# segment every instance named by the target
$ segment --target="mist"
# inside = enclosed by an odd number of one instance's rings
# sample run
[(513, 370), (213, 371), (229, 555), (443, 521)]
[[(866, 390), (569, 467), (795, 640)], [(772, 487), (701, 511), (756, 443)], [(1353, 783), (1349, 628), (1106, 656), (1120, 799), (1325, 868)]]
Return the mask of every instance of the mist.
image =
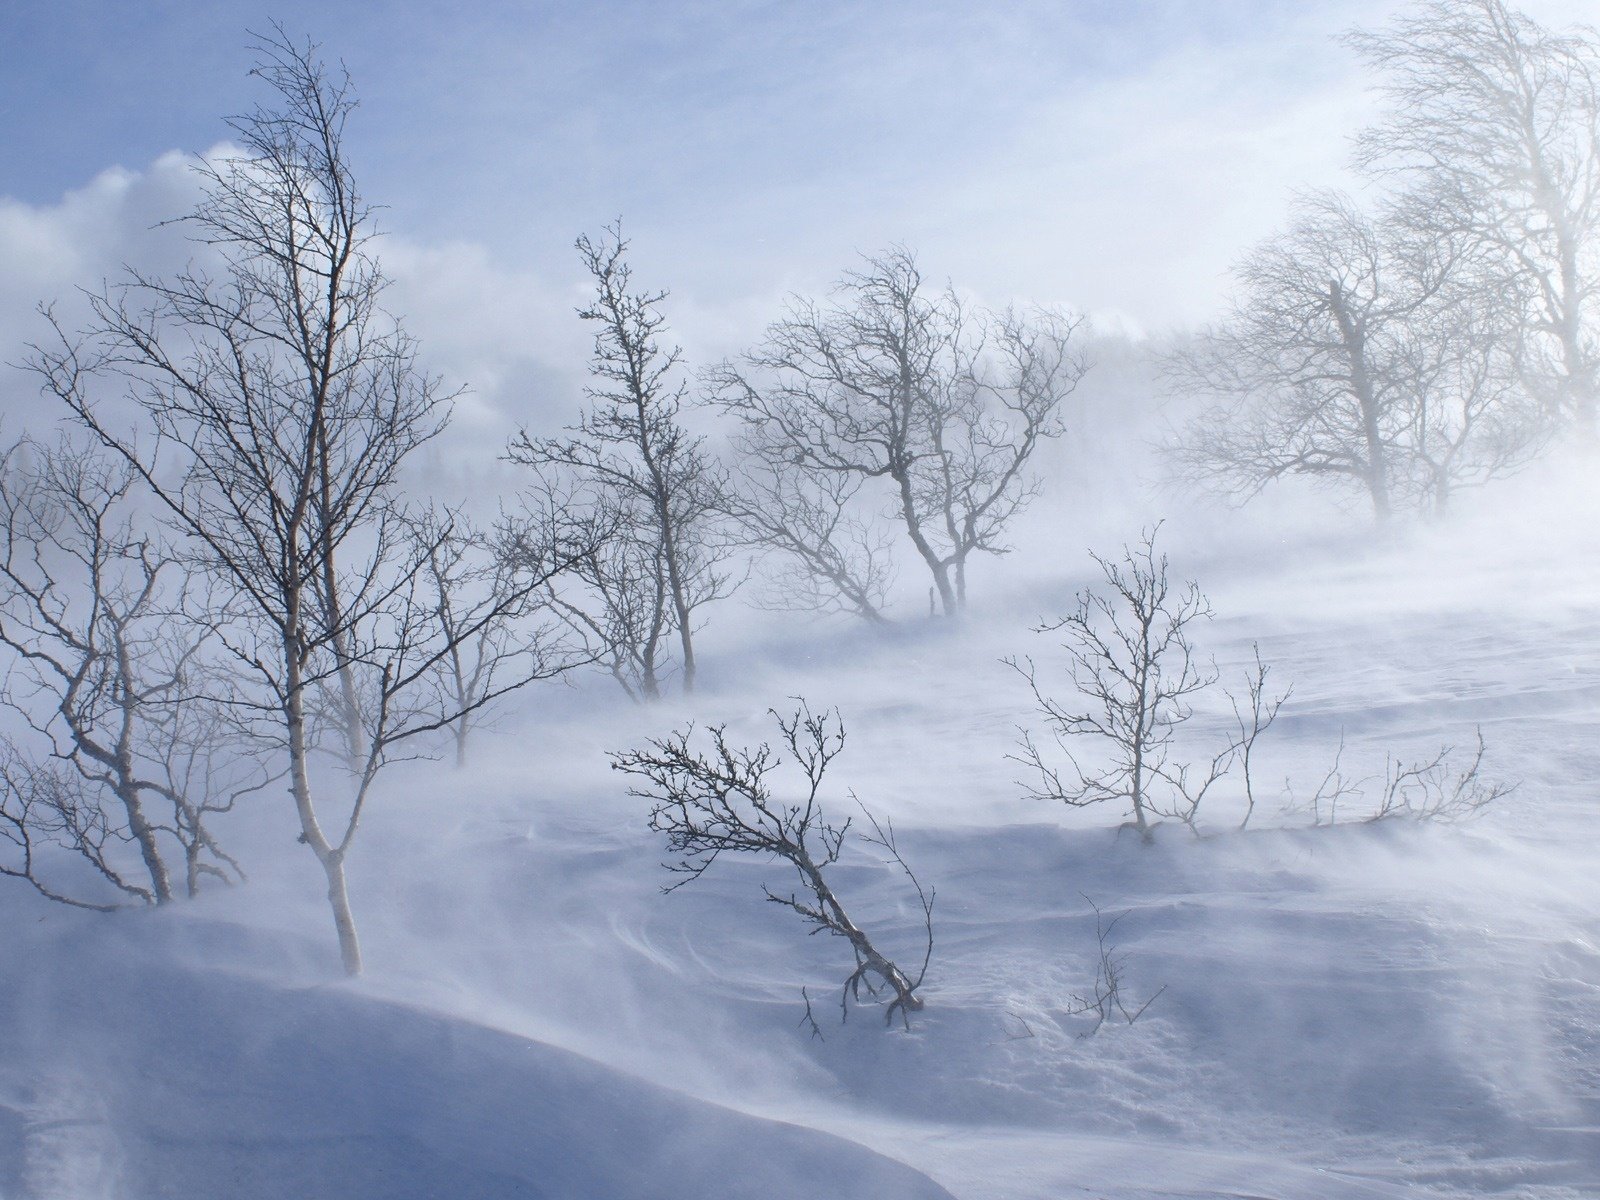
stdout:
[[(1242, 0), (1186, 5), (483, 6), (449, 18), (405, 1), (354, 14), (302, 5), (16, 6), (0, 18), (0, 444), (0, 1197), (21, 1200), (770, 1197), (1576, 1197), (1600, 1191), (1600, 469), (1600, 44), (1577, 0), (1367, 0), (1303, 11)], [(1508, 119), (1490, 62), (1535, 81)]]

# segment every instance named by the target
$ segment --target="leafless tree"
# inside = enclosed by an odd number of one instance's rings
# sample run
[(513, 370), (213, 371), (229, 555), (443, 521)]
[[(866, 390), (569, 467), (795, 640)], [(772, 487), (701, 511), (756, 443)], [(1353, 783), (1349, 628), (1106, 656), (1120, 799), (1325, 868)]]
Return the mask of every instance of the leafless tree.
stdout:
[(24, 438), (0, 457), (0, 643), (10, 652), (0, 702), (17, 716), (32, 738), (0, 737), (0, 832), (17, 856), (0, 871), (26, 879), (48, 897), (92, 907), (113, 906), (77, 898), (68, 885), (45, 882), (54, 850), (86, 863), (127, 902), (162, 904), (199, 890), (203, 876), (229, 882), (243, 877), (238, 862), (218, 843), (210, 819), (270, 783), (272, 775), (244, 752), (214, 691), (211, 640), (185, 618), (186, 574), (153, 537), (137, 528), (129, 495), (137, 480), (127, 466), (66, 442), (51, 447)]
[(1362, 780), (1349, 778), (1344, 772), (1343, 763), (1347, 740), (1341, 730), (1339, 743), (1330, 767), (1311, 795), (1303, 802), (1295, 799), (1292, 779), (1286, 779), (1284, 787), (1285, 796), (1284, 815), (1308, 814), (1316, 826), (1337, 824), (1339, 806), (1352, 797), (1359, 797), (1362, 793)]
[[(758, 349), (709, 373), (712, 403), (742, 422), (742, 451), (768, 473), (800, 473), (815, 481), (841, 476), (854, 482), (882, 479), (885, 501), (929, 570), (946, 616), (965, 606), (968, 562), (974, 553), (1004, 553), (1004, 528), (1035, 492), (1025, 468), (1040, 441), (1061, 434), (1060, 409), (1087, 367), (1074, 341), (1080, 321), (1057, 312), (970, 314), (949, 288), (938, 293), (927, 285), (910, 251), (898, 248), (867, 258), (861, 268), (844, 275), (829, 306), (796, 297)], [(797, 551), (778, 542), (804, 571), (832, 555), (802, 523), (806, 544)], [(816, 576), (824, 593), (837, 587), (825, 571)], [(823, 483), (820, 495), (840, 495)], [(845, 596), (843, 606), (861, 609)]]
[[(1178, 732), (1194, 716), (1193, 700), (1218, 682), (1215, 666), (1200, 659), (1191, 639), (1191, 627), (1212, 617), (1211, 605), (1193, 582), (1173, 588), (1166, 555), (1155, 553), (1157, 527), (1147, 530), (1138, 546), (1125, 548), (1120, 562), (1093, 555), (1104, 577), (1105, 591), (1082, 590), (1072, 614), (1036, 626), (1035, 633), (1061, 633), (1076, 697), (1063, 702), (1045, 693), (1032, 658), (1004, 660), (1026, 679), (1064, 765), (1058, 765), (1028, 730), (1023, 730), (1019, 753), (1010, 756), (1029, 769), (1033, 781), (1022, 783), (1030, 796), (1080, 807), (1108, 801), (1129, 803), (1134, 826), (1148, 842), (1155, 818), (1169, 817), (1194, 827), (1203, 799), (1272, 721), (1283, 698), (1265, 694), (1265, 667), (1259, 669), (1251, 687), (1249, 723), (1198, 770), (1173, 756)], [(1073, 748), (1086, 742), (1101, 749), (1104, 761), (1083, 765)]]
[(1532, 376), (1550, 383), (1546, 391), (1552, 412), (1594, 437), (1599, 356), (1594, 309), (1600, 284), (1600, 42), (1591, 30), (1550, 32), (1501, 0), (1423, 0), (1381, 30), (1352, 32), (1348, 42), (1379, 71), (1390, 113), (1358, 140), (1358, 161), (1368, 169), (1403, 180), (1437, 233), (1465, 237), (1491, 252), (1501, 281), (1495, 293), (1517, 300), (1529, 343), (1523, 361)]
[(786, 893), (765, 889), (766, 899), (793, 911), (817, 932), (825, 931), (848, 941), (856, 964), (844, 986), (840, 1004), (847, 1013), (849, 1000), (889, 991), (886, 1021), (922, 1010), (924, 1002), (917, 993), (925, 977), (933, 947), (932, 912), (935, 893), (922, 887), (898, 850), (892, 825), (861, 808), (872, 830), (859, 836), (904, 873), (916, 894), (925, 927), (925, 950), (921, 966), (914, 978), (881, 953), (865, 931), (851, 919), (826, 874), (841, 858), (852, 823), (831, 824), (824, 815), (820, 793), (825, 772), (844, 747), (844, 728), (836, 713), (814, 713), (804, 703), (787, 718), (773, 711), (785, 747), (803, 779), (796, 799), (775, 795), (770, 777), (782, 763), (780, 753), (764, 742), (753, 750), (730, 746), (723, 727), (711, 727), (706, 751), (691, 746), (692, 730), (651, 741), (647, 749), (612, 754), (613, 768), (646, 781), (630, 793), (651, 801), (650, 827), (666, 835), (669, 850), (677, 857), (664, 865), (681, 878), (664, 889), (669, 892), (701, 876), (723, 853), (746, 853), (782, 859), (799, 875), (799, 890)]
[(1546, 425), (1531, 404), (1521, 369), (1521, 335), (1480, 250), (1459, 233), (1433, 229), (1426, 210), (1407, 200), (1369, 217), (1344, 196), (1326, 193), (1301, 198), (1292, 230), (1258, 248), (1238, 270), (1244, 290), (1229, 319), (1168, 361), (1169, 375), (1181, 389), (1219, 398), (1181, 437), (1177, 455), (1187, 480), (1246, 499), (1288, 474), (1362, 488), (1381, 523), (1402, 507), (1443, 513), (1454, 491), (1505, 476), (1525, 464), (1544, 442)]
[(1497, 298), (1493, 281), (1480, 271), (1462, 271), (1433, 301), (1410, 316), (1400, 334), (1401, 370), (1407, 386), (1396, 443), (1400, 451), (1395, 492), (1408, 506), (1438, 515), (1446, 514), (1457, 491), (1486, 484), (1524, 467), (1546, 444), (1552, 426), (1539, 409), (1522, 368), (1524, 339), (1511, 310)]
[(861, 510), (860, 495), (865, 481), (858, 476), (836, 473), (818, 475), (784, 469), (755, 459), (747, 466), (725, 500), (736, 540), (763, 557), (768, 565), (766, 583), (756, 603), (776, 611), (852, 614), (878, 626), (890, 623), (885, 610), (893, 575), (890, 534)]
[(672, 669), (670, 588), (659, 539), (652, 539), (636, 511), (616, 495), (582, 482), (560, 484), (543, 478), (525, 492), (514, 543), (563, 547), (571, 566), (546, 589), (549, 608), (587, 648), (587, 659), (603, 664), (629, 697), (637, 702), (657, 700)]
[[(24, 881), (49, 900), (98, 911), (111, 911), (125, 904), (155, 902), (153, 892), (136, 880), (129, 880), (119, 859), (126, 848), (127, 830), (118, 827), (95, 789), (73, 770), (52, 759), (25, 755), (10, 738), (0, 741), (0, 842), (5, 852), (0, 858), (0, 875)], [(104, 900), (85, 897), (69, 870), (52, 861), (62, 857), (82, 862), (120, 894), (120, 899)]]
[[(347, 79), (277, 27), (258, 41), (255, 74), (273, 90), (276, 104), (230, 121), (240, 154), (200, 164), (206, 195), (184, 223), (219, 265), (215, 275), (197, 265), (165, 280), (137, 274), (90, 297), (94, 317), (86, 335), (35, 349), (33, 364), (50, 392), (140, 478), (214, 591), (213, 628), (253, 687), (242, 686), (232, 708), (285, 764), (302, 837), (324, 872), (345, 969), (354, 975), (363, 963), (347, 886), (346, 862), (380, 769), (460, 718), (460, 710), (440, 711), (431, 682), (453, 646), (425, 592), (432, 547), (412, 536), (396, 487), (403, 462), (446, 423), (452, 397), (419, 369), (414, 342), (380, 304), (386, 282), (374, 252), (373, 214), (352, 177), (344, 147), (345, 124), (356, 104)], [(142, 407), (150, 428), (142, 443), (104, 419), (93, 395), (100, 383), (120, 383)], [(516, 606), (562, 565), (553, 555), (531, 556), (503, 605)], [(521, 673), (482, 692), (471, 707), (480, 708), (532, 677)], [(474, 638), (503, 611), (496, 605), (456, 632)], [(343, 783), (331, 783), (314, 769), (319, 753), (344, 771)]]
[(1483, 776), (1482, 769), (1486, 746), (1479, 728), (1470, 762), (1459, 768), (1451, 761), (1455, 748), (1446, 744), (1429, 760), (1407, 762), (1392, 755), (1386, 756), (1377, 809), (1366, 819), (1376, 821), (1399, 817), (1422, 821), (1453, 823), (1477, 816), (1487, 807), (1510, 793), (1516, 786), (1490, 781)]
[(659, 694), (662, 639), (674, 634), (679, 645), (683, 691), (693, 692), (697, 673), (694, 638), (698, 610), (729, 593), (736, 582), (724, 566), (731, 554), (717, 530), (726, 480), (701, 438), (691, 434), (679, 419), (686, 391), (680, 348), (661, 345), (666, 320), (659, 309), (667, 293), (635, 291), (619, 221), (596, 240), (582, 235), (575, 245), (595, 285), (595, 297), (578, 315), (596, 326), (591, 371), (597, 382), (586, 391), (591, 406), (563, 438), (536, 438), (523, 429), (509, 445), (510, 459), (555, 477), (554, 486), (569, 479), (588, 506), (590, 521), (606, 532), (614, 544), (597, 548), (587, 561), (587, 580), (598, 601), (592, 609), (575, 604), (574, 616), (609, 635), (633, 639), (613, 646), (613, 661), (637, 661), (638, 692), (649, 699)]
[(1430, 758), (1412, 761), (1386, 753), (1382, 774), (1353, 780), (1343, 775), (1340, 765), (1344, 750), (1343, 739), (1332, 770), (1307, 803), (1289, 806), (1287, 812), (1308, 814), (1317, 827), (1339, 824), (1339, 803), (1362, 798), (1370, 785), (1377, 786), (1377, 803), (1357, 820), (1369, 823), (1400, 819), (1450, 824), (1470, 820), (1515, 790), (1516, 786), (1486, 779), (1482, 767), (1487, 748), (1480, 728), (1476, 733), (1470, 761), (1458, 767), (1454, 746), (1444, 745)]
[(431, 508), (412, 519), (415, 543), (427, 550), (425, 600), (434, 609), (444, 650), (433, 680), (440, 693), (433, 705), (439, 712), (456, 714), (449, 725), (459, 766), (465, 765), (469, 735), (485, 721), (484, 697), (497, 694), (508, 679), (546, 678), (589, 660), (588, 650), (565, 639), (543, 589), (531, 591), (524, 586), (530, 566), (536, 576), (548, 570), (551, 556), (561, 557), (563, 551), (547, 539), (531, 547), (524, 528), (505, 527), (490, 532), (476, 527), (464, 513)]
[(1235, 270), (1242, 291), (1226, 320), (1168, 361), (1169, 375), (1181, 391), (1216, 397), (1219, 402), (1193, 422), (1180, 440), (1178, 456), (1186, 478), (1243, 499), (1252, 498), (1277, 479), (1298, 475), (1333, 484), (1354, 484), (1366, 492), (1378, 521), (1387, 521), (1395, 507), (1396, 476), (1405, 470), (1401, 436), (1407, 426), (1410, 391), (1407, 322), (1439, 295), (1455, 265), (1457, 246), (1423, 237), (1403, 237), (1399, 228), (1371, 220), (1347, 196), (1320, 192), (1300, 199), (1292, 228), (1253, 250)]

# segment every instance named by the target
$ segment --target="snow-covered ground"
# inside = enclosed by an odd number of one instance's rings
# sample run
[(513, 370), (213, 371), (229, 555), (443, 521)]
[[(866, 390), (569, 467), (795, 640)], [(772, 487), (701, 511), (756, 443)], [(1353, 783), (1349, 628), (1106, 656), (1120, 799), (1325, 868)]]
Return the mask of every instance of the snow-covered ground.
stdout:
[[(1107, 809), (1073, 813), (1024, 798), (1007, 755), (1031, 714), (1025, 687), (999, 658), (1031, 652), (1048, 673), (1060, 659), (1029, 627), (1091, 578), (1081, 536), (1057, 534), (1054, 567), (1011, 575), (961, 630), (914, 626), (883, 639), (857, 629), (743, 621), (740, 639), (706, 636), (707, 686), (694, 701), (633, 710), (599, 678), (528, 693), (480, 743), (466, 771), (428, 763), (397, 769), (351, 864), (370, 968), (359, 983), (341, 980), (313, 865), (281, 812), (257, 812), (251, 885), (164, 911), (100, 916), (54, 908), (9, 886), (0, 901), (0, 1198), (401, 1198), (1056, 1197), (1595, 1197), (1600, 1186), (1600, 511), (1580, 510), (1553, 528), (1531, 483), (1515, 505), (1488, 503), (1462, 525), (1387, 541), (1336, 535), (1294, 550), (1173, 534), (1174, 570), (1200, 578), (1219, 614), (1201, 638), (1226, 674), (1239, 671), (1255, 641), (1294, 694), (1261, 749), (1262, 807), (1242, 834), (1236, 793), (1212, 800), (1204, 838), (1167, 826), (1145, 847)], [(926, 1008), (905, 1032), (862, 1007), (841, 1025), (835, 1002), (848, 954), (761, 898), (762, 882), (787, 883), (774, 863), (721, 861), (701, 880), (664, 897), (661, 844), (603, 755), (697, 719), (754, 742), (772, 733), (765, 709), (797, 696), (841, 710), (849, 734), (829, 798), (847, 813), (847, 787), (894, 820), (906, 858), (938, 893)], [(1521, 785), (1474, 824), (1308, 825), (1279, 811), (1285, 776), (1299, 795), (1316, 786), (1343, 735), (1349, 774), (1472, 740), (1482, 727), (1487, 774)], [(893, 952), (917, 952), (920, 916), (895, 871), (862, 852), (842, 861), (836, 885)], [(1095, 979), (1093, 902), (1111, 917), (1133, 997), (1160, 994), (1138, 1023), (1089, 1027), (1066, 1009)], [(813, 999), (823, 1039), (803, 1026), (802, 986)]]

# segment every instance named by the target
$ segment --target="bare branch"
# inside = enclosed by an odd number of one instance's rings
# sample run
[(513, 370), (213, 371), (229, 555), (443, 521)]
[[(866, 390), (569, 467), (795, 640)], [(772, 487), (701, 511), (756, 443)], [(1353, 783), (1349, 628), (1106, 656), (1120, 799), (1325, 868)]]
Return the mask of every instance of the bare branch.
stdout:
[[(1150, 841), (1154, 818), (1174, 817), (1194, 829), (1201, 803), (1246, 748), (1245, 740), (1228, 742), (1199, 772), (1172, 757), (1176, 736), (1193, 715), (1192, 701), (1218, 681), (1215, 666), (1200, 659), (1190, 639), (1190, 627), (1212, 616), (1210, 604), (1194, 582), (1175, 588), (1169, 577), (1168, 560), (1154, 548), (1159, 525), (1146, 531), (1138, 547), (1125, 547), (1120, 561), (1093, 556), (1102, 571), (1104, 589), (1079, 592), (1075, 611), (1038, 626), (1034, 632), (1061, 634), (1078, 702), (1063, 703), (1044, 691), (1031, 658), (1003, 660), (1026, 679), (1054, 745), (1044, 748), (1024, 729), (1019, 752), (1009, 757), (1028, 768), (1033, 780), (1019, 783), (1032, 796), (1079, 807), (1115, 800), (1126, 801), (1141, 837)], [(1081, 744), (1098, 747), (1108, 759), (1099, 765), (1082, 766), (1072, 747)], [(1264, 710), (1258, 710), (1250, 745), (1271, 721)]]
[[(847, 514), (857, 490), (869, 485), (882, 496), (928, 570), (947, 617), (966, 606), (966, 566), (974, 553), (1005, 554), (1004, 530), (1035, 492), (1025, 469), (1040, 441), (1061, 435), (1060, 410), (1088, 366), (1074, 341), (1081, 320), (1052, 310), (971, 314), (950, 289), (930, 289), (909, 249), (897, 247), (866, 258), (835, 287), (836, 302), (826, 307), (794, 297), (785, 316), (769, 327), (765, 341), (736, 364), (726, 363), (708, 374), (712, 404), (739, 420), (752, 500), (743, 506), (743, 524), (749, 541), (791, 562), (795, 573), (813, 581), (796, 599), (821, 608), (840, 608), (876, 621), (883, 578), (882, 551)], [(776, 508), (752, 518), (750, 509)]]
[(575, 245), (596, 289), (592, 301), (577, 312), (595, 327), (588, 408), (563, 437), (540, 438), (523, 429), (509, 444), (508, 458), (537, 471), (535, 519), (561, 528), (561, 536), (595, 547), (574, 563), (588, 596), (564, 601), (579, 626), (603, 634), (614, 674), (631, 695), (652, 699), (659, 695), (669, 637), (678, 642), (682, 690), (693, 692), (697, 668), (694, 639), (699, 611), (731, 593), (742, 581), (726, 568), (734, 548), (720, 533), (727, 479), (700, 437), (692, 436), (679, 418), (687, 388), (681, 373), (681, 350), (661, 344), (667, 328), (660, 307), (667, 293), (635, 290), (619, 220), (598, 239), (582, 236)]
[(892, 826), (861, 807), (873, 831), (864, 840), (884, 851), (910, 881), (923, 914), (927, 949), (915, 980), (880, 952), (866, 932), (851, 919), (825, 873), (843, 851), (851, 823), (829, 824), (819, 796), (827, 769), (844, 747), (844, 728), (835, 712), (814, 713), (803, 700), (788, 717), (773, 711), (789, 761), (804, 781), (802, 789), (787, 800), (775, 795), (770, 778), (784, 760), (767, 742), (752, 749), (731, 746), (721, 725), (708, 729), (708, 749), (693, 748), (693, 728), (651, 742), (646, 749), (611, 754), (613, 768), (645, 781), (629, 793), (651, 801), (650, 828), (665, 834), (672, 857), (664, 866), (679, 877), (663, 890), (673, 891), (703, 874), (724, 853), (746, 853), (777, 858), (791, 865), (799, 879), (799, 890), (785, 893), (764, 889), (767, 900), (793, 911), (815, 931), (841, 937), (850, 945), (855, 965), (840, 994), (843, 1011), (864, 992), (875, 999), (885, 987), (891, 995), (885, 1014), (887, 1023), (924, 1008), (919, 992), (931, 958), (933, 891), (924, 889), (897, 849)]
[(1129, 914), (1124, 912), (1107, 921), (1101, 908), (1086, 895), (1080, 893), (1094, 912), (1096, 920), (1097, 954), (1096, 975), (1092, 989), (1087, 995), (1072, 994), (1066, 1011), (1068, 1015), (1094, 1015), (1093, 1025), (1078, 1036), (1087, 1037), (1097, 1033), (1106, 1020), (1114, 1015), (1120, 1015), (1128, 1026), (1134, 1024), (1166, 989), (1165, 984), (1136, 1007), (1131, 1007), (1135, 1002), (1124, 997), (1122, 989), (1127, 956), (1117, 951), (1110, 938), (1117, 924)]

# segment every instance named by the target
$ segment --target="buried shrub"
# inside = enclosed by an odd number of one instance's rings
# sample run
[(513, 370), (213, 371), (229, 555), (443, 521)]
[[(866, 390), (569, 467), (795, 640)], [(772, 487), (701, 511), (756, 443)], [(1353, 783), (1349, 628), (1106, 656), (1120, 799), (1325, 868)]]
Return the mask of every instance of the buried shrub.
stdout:
[(918, 992), (931, 960), (933, 891), (924, 889), (898, 851), (891, 822), (878, 819), (857, 801), (871, 831), (859, 830), (855, 837), (884, 853), (908, 878), (922, 912), (925, 935), (924, 957), (914, 977), (881, 953), (866, 932), (851, 919), (824, 872), (840, 858), (853, 822), (829, 823), (818, 798), (827, 768), (844, 747), (845, 730), (836, 712), (815, 713), (803, 702), (789, 717), (769, 709), (781, 731), (781, 742), (803, 779), (791, 797), (774, 794), (772, 776), (784, 762), (780, 752), (765, 742), (753, 749), (730, 746), (723, 725), (708, 729), (703, 750), (691, 746), (692, 728), (649, 743), (647, 748), (612, 754), (612, 768), (646, 781), (629, 793), (652, 801), (650, 828), (665, 835), (673, 858), (663, 865), (680, 877), (662, 890), (671, 892), (703, 874), (724, 853), (747, 853), (780, 858), (794, 868), (800, 887), (786, 893), (763, 887), (767, 900), (792, 910), (817, 932), (825, 931), (848, 941), (856, 964), (842, 987), (841, 1008), (847, 1016), (850, 999), (888, 994), (886, 1023), (898, 1016), (909, 1026), (909, 1014), (924, 1007)]
[[(1342, 765), (1345, 746), (1343, 738), (1329, 770), (1308, 800), (1295, 801), (1291, 790), (1284, 810), (1287, 816), (1307, 815), (1318, 828), (1353, 821), (1367, 823), (1398, 820), (1451, 824), (1476, 818), (1489, 806), (1514, 791), (1518, 784), (1493, 781), (1484, 776), (1482, 768), (1487, 746), (1479, 728), (1469, 762), (1459, 766), (1455, 746), (1445, 744), (1430, 758), (1411, 761), (1386, 753), (1382, 776), (1352, 779), (1344, 774)], [(1367, 797), (1369, 787), (1376, 787), (1376, 804), (1352, 817), (1350, 805)]]
[(1084, 893), (1083, 897), (1096, 916), (1096, 977), (1088, 994), (1072, 994), (1066, 1012), (1071, 1016), (1092, 1015), (1094, 1019), (1091, 1027), (1078, 1036), (1093, 1036), (1109, 1018), (1116, 1016), (1129, 1025), (1134, 1024), (1166, 989), (1165, 983), (1141, 1003), (1124, 994), (1124, 978), (1127, 955), (1110, 940), (1114, 929), (1129, 913), (1123, 912), (1107, 920), (1100, 906)]

